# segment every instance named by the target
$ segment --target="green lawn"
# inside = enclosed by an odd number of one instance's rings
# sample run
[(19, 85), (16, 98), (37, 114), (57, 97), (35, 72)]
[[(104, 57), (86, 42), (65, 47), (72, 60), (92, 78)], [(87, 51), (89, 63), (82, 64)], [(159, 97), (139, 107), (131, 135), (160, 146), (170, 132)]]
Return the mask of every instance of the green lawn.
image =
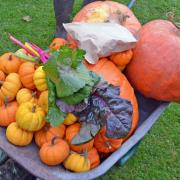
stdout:
[[(126, 180), (131, 179), (135, 180), (144, 179), (160, 179), (165, 180), (180, 179), (180, 107), (178, 104), (172, 103), (158, 121), (149, 134), (145, 137), (138, 150), (135, 156), (123, 167), (115, 166), (105, 175), (100, 179), (121, 179)], [(53, 34), (55, 29), (55, 23), (52, 0), (7, 0), (9, 1), (0, 0), (0, 54), (9, 51), (14, 51), (17, 49), (8, 39), (8, 33), (12, 34), (23, 41), (28, 41), (36, 43), (43, 48), (47, 47), (53, 38)], [(171, 11), (175, 12), (177, 16), (180, 16), (180, 4), (178, 0), (138, 0), (136, 5), (133, 9), (136, 15), (143, 24), (150, 20), (160, 18), (166, 19), (166, 12)], [(28, 15), (32, 17), (32, 22), (23, 22), (22, 17)], [(76, 3), (76, 9), (74, 9), (73, 14), (75, 14), (81, 1), (77, 0)], [(119, 0), (118, 2), (128, 3), (128, 0)]]

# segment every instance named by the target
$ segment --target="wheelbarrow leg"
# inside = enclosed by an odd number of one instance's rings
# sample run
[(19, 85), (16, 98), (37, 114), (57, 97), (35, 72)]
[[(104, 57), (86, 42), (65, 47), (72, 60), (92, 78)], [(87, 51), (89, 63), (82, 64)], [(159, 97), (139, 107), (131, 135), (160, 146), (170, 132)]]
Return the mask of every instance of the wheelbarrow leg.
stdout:
[(74, 0), (54, 0), (54, 8), (56, 20), (56, 30), (55, 37), (59, 37), (66, 38), (66, 32), (62, 24), (63, 23), (68, 23), (70, 20), (71, 13), (73, 8)]
[(83, 6), (84, 6), (90, 3), (97, 1), (98, 0), (84, 0), (83, 3), (82, 7)]

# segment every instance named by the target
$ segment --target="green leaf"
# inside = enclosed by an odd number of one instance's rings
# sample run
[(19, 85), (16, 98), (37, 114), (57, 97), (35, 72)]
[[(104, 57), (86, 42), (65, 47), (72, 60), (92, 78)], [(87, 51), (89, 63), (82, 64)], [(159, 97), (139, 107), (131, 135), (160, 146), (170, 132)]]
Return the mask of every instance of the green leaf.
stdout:
[(58, 61), (59, 55), (59, 53), (61, 52), (57, 51), (53, 53), (52, 54), (46, 63), (44, 64), (43, 68), (44, 72), (45, 70), (46, 76), (47, 77), (56, 84), (60, 83), (60, 79), (59, 74), (57, 68)]
[(54, 126), (59, 126), (62, 122), (63, 124), (64, 119), (66, 115), (65, 113), (61, 112), (59, 108), (57, 107), (56, 102), (56, 95), (55, 86), (51, 80), (47, 78), (48, 92), (48, 112), (46, 118), (47, 121)]
[(92, 90), (92, 87), (88, 85), (87, 85), (81, 89), (77, 92), (72, 95), (65, 97), (61, 98), (65, 103), (75, 105), (73, 104), (78, 104), (83, 101), (83, 100), (89, 96)]
[(46, 117), (46, 119), (52, 126), (56, 127), (60, 125), (60, 124), (64, 122), (65, 114), (66, 113), (61, 112), (57, 106), (50, 106), (48, 109), (48, 113)]
[(65, 65), (69, 65), (73, 68), (75, 69), (79, 64), (82, 60), (84, 60), (85, 51), (81, 49), (73, 49), (69, 48), (66, 46), (62, 46), (60, 50), (60, 54), (61, 64)]
[(83, 123), (79, 133), (72, 139), (71, 144), (76, 145), (82, 144), (86, 143), (94, 138), (99, 131), (101, 127), (100, 126), (100, 125), (93, 124)]
[(61, 82), (60, 82), (57, 87), (56, 85), (57, 95), (59, 98), (71, 95), (75, 92), (77, 92), (77, 91), (85, 86), (86, 82), (82, 77), (84, 76), (79, 72), (78, 72), (70, 67), (66, 66), (62, 67), (60, 67), (58, 68), (59, 74), (61, 78)]

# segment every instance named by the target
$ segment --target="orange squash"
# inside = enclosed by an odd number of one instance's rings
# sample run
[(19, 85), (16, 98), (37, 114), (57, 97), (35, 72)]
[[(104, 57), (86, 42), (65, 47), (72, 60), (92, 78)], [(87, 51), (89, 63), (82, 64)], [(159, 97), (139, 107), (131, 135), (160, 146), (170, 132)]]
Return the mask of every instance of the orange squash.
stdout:
[(100, 158), (98, 153), (96, 149), (96, 148), (93, 147), (88, 153), (88, 158), (90, 162), (90, 168), (92, 169), (96, 167), (100, 164)]
[(123, 143), (123, 139), (122, 138), (120, 139), (107, 138), (105, 134), (106, 134), (106, 130), (104, 127), (103, 130), (102, 128), (98, 134), (97, 134), (95, 138), (94, 145), (98, 151), (98, 152), (107, 153), (113, 152), (119, 148), (122, 144)]
[(66, 128), (64, 124), (61, 124), (61, 125), (57, 127), (53, 127), (49, 124), (47, 123), (42, 129), (36, 132), (35, 133), (35, 140), (36, 144), (40, 147), (45, 143), (49, 141), (55, 136), (60, 137), (58, 138), (63, 138), (65, 134), (65, 130)]
[(85, 150), (90, 151), (88, 150), (92, 149), (94, 141), (93, 139), (90, 141), (86, 143), (79, 145), (72, 145), (71, 142), (73, 138), (77, 135), (80, 130), (81, 125), (79, 123), (75, 123), (67, 127), (66, 131), (66, 135), (65, 138), (68, 142), (70, 145), (71, 150), (76, 151), (74, 152), (83, 153)]
[(132, 50), (128, 50), (123, 52), (117, 53), (116, 53), (110, 56), (110, 60), (116, 64), (122, 72), (123, 69), (124, 71), (124, 69), (128, 63), (129, 63), (132, 58), (133, 54), (133, 51)]
[(3, 54), (0, 58), (0, 71), (1, 69), (4, 73), (8, 74), (10, 73), (14, 73), (18, 72), (19, 68), (21, 64), (21, 60), (10, 52), (8, 53)]
[(133, 108), (132, 121), (132, 126), (128, 136), (126, 137), (128, 137), (133, 133), (136, 128), (138, 124), (138, 106), (136, 98), (133, 89), (126, 78), (112, 62), (105, 58), (104, 58), (100, 60), (99, 60), (96, 65), (93, 65), (86, 63), (86, 66), (91, 70), (100, 75), (109, 83), (120, 87), (120, 96), (125, 99), (129, 100), (131, 103)]
[(136, 46), (134, 52), (133, 58), (131, 62), (127, 67), (127, 76), (132, 85), (140, 92), (145, 96), (159, 100), (180, 102), (180, 79), (179, 81), (180, 73), (180, 29), (170, 22), (166, 20), (154, 20), (144, 25), (140, 31), (139, 41), (138, 41)]
[(55, 137), (50, 141), (42, 145), (42, 146), (39, 153), (41, 161), (46, 164), (50, 166), (57, 165), (61, 163), (68, 157), (70, 149), (68, 144), (65, 140)]
[(53, 40), (51, 44), (50, 43), (49, 49), (54, 50), (59, 50), (61, 46), (68, 44), (67, 43), (67, 41), (65, 39), (61, 38), (56, 38), (54, 39)]
[(35, 70), (35, 64), (30, 62), (26, 62), (24, 63), (20, 66), (19, 70), (18, 74), (19, 72), (21, 83), (22, 81), (23, 86), (29, 89), (33, 89), (31, 90), (35, 89), (35, 86), (33, 81), (33, 77)]
[(16, 120), (16, 112), (18, 108), (18, 105), (16, 101), (8, 102), (8, 98), (6, 98), (5, 97), (4, 102), (0, 107), (0, 126), (5, 126), (5, 127), (12, 123), (13, 122), (17, 121)]
[(112, 21), (110, 20), (116, 21), (127, 28), (134, 33), (138, 32), (141, 27), (141, 25), (140, 23), (131, 10), (126, 6), (122, 4), (116, 2), (110, 1), (97, 1), (92, 3), (91, 3), (82, 8), (76, 15), (73, 20), (75, 22), (103, 22)]

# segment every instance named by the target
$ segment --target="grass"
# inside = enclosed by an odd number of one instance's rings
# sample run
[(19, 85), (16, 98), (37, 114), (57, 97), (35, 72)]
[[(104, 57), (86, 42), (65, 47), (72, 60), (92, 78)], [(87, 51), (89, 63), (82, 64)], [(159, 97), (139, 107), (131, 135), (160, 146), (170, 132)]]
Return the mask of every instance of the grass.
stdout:
[[(115, 180), (124, 179), (128, 179), (139, 180), (143, 179), (164, 180), (180, 179), (180, 106), (175, 103), (171, 103), (147, 136), (143, 140), (135, 156), (129, 160), (127, 164), (122, 167), (115, 166), (103, 176), (99, 178), (105, 180), (111, 179)], [(55, 27), (55, 23), (52, 0), (17, 0), (19, 1), (10, 0), (6, 1), (0, 0), (0, 54), (10, 51), (14, 51), (18, 48), (12, 44), (8, 39), (8, 32), (14, 35), (20, 40), (33, 42), (46, 49), (53, 38)], [(138, 0), (136, 5), (133, 9), (136, 15), (143, 24), (150, 20), (160, 18), (166, 19), (166, 14), (169, 10), (175, 12), (177, 16), (180, 16), (180, 4), (178, 0), (145, 0)], [(23, 22), (22, 17), (28, 15), (32, 17), (32, 21), (28, 22)], [(73, 14), (77, 12), (80, 6), (80, 0), (76, 0), (75, 8)], [(127, 0), (117, 1), (127, 4)]]

